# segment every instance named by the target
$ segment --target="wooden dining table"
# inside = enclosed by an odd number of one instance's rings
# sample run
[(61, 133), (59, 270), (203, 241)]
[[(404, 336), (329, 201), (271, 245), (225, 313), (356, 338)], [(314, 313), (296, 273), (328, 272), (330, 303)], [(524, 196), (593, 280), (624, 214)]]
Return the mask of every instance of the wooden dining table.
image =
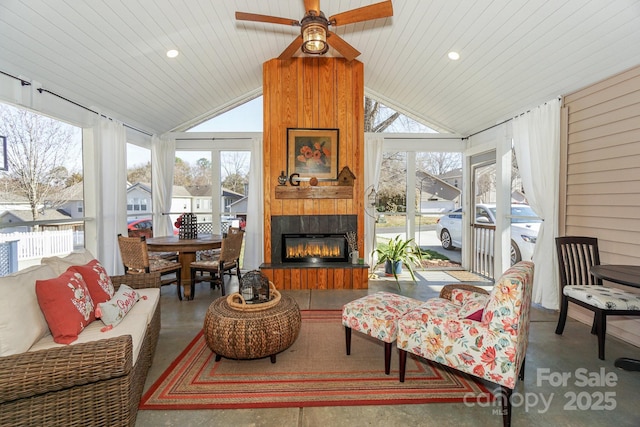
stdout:
[(196, 252), (206, 250), (221, 248), (222, 242), (222, 236), (214, 234), (203, 234), (194, 239), (181, 239), (176, 235), (171, 236), (157, 237), (146, 239), (148, 250), (151, 252), (178, 252), (178, 260), (181, 265), (181, 281), (183, 289), (183, 293), (186, 300), (190, 300), (193, 298), (191, 294), (191, 281), (190, 266), (196, 259)]
[[(596, 265), (591, 267), (590, 273), (597, 278), (620, 284), (637, 288), (640, 288), (640, 265)], [(615, 367), (630, 371), (640, 371), (640, 360), (632, 358), (622, 357), (613, 362)]]

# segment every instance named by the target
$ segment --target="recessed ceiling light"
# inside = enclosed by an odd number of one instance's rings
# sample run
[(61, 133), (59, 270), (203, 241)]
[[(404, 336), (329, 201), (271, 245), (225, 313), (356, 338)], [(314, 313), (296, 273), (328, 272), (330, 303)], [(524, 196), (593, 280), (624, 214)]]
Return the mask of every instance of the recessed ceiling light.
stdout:
[(167, 51), (166, 56), (170, 58), (174, 58), (178, 56), (179, 54), (178, 50), (172, 49)]
[(448, 55), (449, 59), (454, 60), (458, 60), (460, 57), (459, 53), (455, 52), (456, 51), (452, 51), (448, 53)]

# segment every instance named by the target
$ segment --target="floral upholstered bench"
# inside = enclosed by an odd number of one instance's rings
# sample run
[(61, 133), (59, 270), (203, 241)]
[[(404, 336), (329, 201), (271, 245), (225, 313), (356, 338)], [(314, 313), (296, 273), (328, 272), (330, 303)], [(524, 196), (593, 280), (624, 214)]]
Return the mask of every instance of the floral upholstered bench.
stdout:
[(385, 343), (385, 374), (389, 374), (392, 347), (392, 343), (396, 340), (398, 320), (407, 312), (421, 305), (422, 301), (386, 292), (378, 292), (355, 300), (344, 305), (342, 313), (342, 322), (345, 327), (346, 349), (347, 356), (351, 354), (351, 333), (352, 329), (368, 335)]

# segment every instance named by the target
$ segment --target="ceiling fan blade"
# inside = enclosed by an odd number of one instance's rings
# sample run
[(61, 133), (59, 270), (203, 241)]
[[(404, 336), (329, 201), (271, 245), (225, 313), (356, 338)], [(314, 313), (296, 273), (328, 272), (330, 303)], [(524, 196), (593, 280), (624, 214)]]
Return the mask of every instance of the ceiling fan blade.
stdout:
[(327, 43), (336, 50), (349, 61), (355, 59), (361, 53), (333, 32), (329, 31), (327, 39)]
[(305, 12), (305, 14), (311, 10), (313, 10), (316, 12), (316, 16), (319, 16), (320, 12), (319, 0), (304, 0)]
[(291, 19), (270, 16), (250, 13), (240, 12), (235, 13), (236, 20), (240, 20), (258, 22), (270, 23), (286, 25), (295, 26), (300, 26), (299, 21)]
[(330, 25), (337, 26), (375, 19), (383, 18), (393, 16), (393, 9), (391, 0), (387, 0), (382, 2), (354, 9), (334, 15), (329, 18)]
[(285, 60), (292, 58), (293, 56), (302, 45), (303, 41), (301, 34), (300, 36), (296, 37), (292, 43), (282, 52), (278, 58), (278, 59)]

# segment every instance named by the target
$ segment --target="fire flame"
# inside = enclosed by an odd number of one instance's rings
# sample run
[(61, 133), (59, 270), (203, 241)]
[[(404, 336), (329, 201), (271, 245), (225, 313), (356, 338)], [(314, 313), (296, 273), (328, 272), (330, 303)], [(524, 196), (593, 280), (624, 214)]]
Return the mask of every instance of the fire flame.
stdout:
[(325, 242), (312, 242), (303, 242), (293, 245), (287, 247), (286, 252), (287, 258), (295, 258), (316, 257), (329, 258), (341, 256), (341, 251), (339, 245), (329, 245)]

